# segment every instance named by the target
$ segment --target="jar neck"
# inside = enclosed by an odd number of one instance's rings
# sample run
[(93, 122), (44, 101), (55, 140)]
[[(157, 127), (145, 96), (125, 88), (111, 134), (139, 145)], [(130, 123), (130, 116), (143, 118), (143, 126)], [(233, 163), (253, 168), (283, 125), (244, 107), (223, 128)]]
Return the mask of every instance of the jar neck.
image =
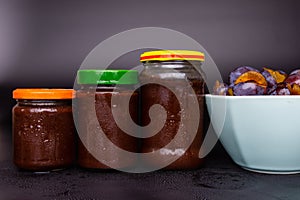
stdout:
[(17, 99), (17, 103), (20, 105), (25, 106), (57, 106), (70, 105), (72, 104), (72, 100), (70, 99), (58, 99), (50, 100), (32, 99)]
[(91, 91), (91, 92), (98, 91), (106, 91), (110, 92), (116, 90), (116, 91), (121, 90), (132, 90), (134, 89), (136, 85), (132, 84), (119, 84), (121, 85), (113, 84), (107, 84), (91, 85), (83, 84), (80, 86), (80, 90)]
[(154, 68), (160, 69), (158, 68), (171, 69), (193, 69), (195, 65), (195, 67), (197, 67), (201, 66), (201, 62), (197, 61), (188, 61), (185, 60), (181, 61), (148, 61), (143, 63), (143, 65), (147, 68), (156, 69)]

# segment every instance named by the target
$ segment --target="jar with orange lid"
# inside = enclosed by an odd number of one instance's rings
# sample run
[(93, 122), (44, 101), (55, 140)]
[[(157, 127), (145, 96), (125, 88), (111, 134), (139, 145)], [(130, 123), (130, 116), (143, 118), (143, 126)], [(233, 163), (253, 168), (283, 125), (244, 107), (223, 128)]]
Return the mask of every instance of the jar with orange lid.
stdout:
[[(159, 165), (160, 161), (171, 160), (170, 164), (164, 168), (169, 169), (194, 169), (199, 167), (204, 161), (198, 157), (203, 138), (204, 96), (204, 91), (205, 83), (201, 67), (204, 60), (204, 55), (202, 52), (186, 50), (158, 50), (143, 53), (140, 57), (140, 61), (144, 64), (144, 68), (140, 75), (141, 93), (141, 105), (142, 103), (141, 117), (142, 125), (152, 127), (162, 127), (150, 136), (143, 139), (142, 150), (143, 153), (150, 153), (159, 152), (150, 160), (146, 160), (152, 165)], [(164, 112), (159, 112), (154, 115), (151, 107), (158, 104), (164, 108)], [(151, 112), (155, 117), (151, 118)], [(151, 129), (146, 132), (151, 132)]]
[(17, 89), (13, 91), (13, 97), (17, 102), (12, 111), (13, 117), (13, 157), (14, 163), (19, 169), (39, 172), (57, 170), (66, 168), (72, 165), (75, 160), (75, 129), (72, 112), (72, 100), (75, 95), (73, 89)]

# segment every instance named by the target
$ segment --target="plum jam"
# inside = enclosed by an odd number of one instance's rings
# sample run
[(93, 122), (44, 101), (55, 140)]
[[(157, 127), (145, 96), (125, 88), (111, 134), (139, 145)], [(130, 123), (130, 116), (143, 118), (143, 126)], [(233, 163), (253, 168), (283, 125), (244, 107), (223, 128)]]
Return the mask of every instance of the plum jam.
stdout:
[[(164, 169), (194, 169), (199, 167), (204, 161), (198, 157), (203, 138), (204, 85), (204, 81), (200, 73), (200, 67), (204, 59), (204, 53), (194, 51), (168, 50), (161, 51), (156, 51), (146, 52), (141, 55), (141, 61), (144, 65), (144, 70), (140, 73), (141, 94), (141, 103), (142, 107), (141, 116), (142, 125), (147, 126), (152, 123), (153, 127), (159, 126), (160, 122), (165, 120), (165, 123), (159, 131), (154, 135), (143, 139), (142, 144), (142, 152), (149, 153), (159, 151), (159, 155), (151, 160), (145, 161), (153, 165), (159, 165), (159, 160), (175, 159)], [(150, 119), (150, 108), (157, 104), (165, 108), (165, 113), (156, 114), (154, 118)], [(173, 140), (177, 137), (176, 141)]]
[(75, 160), (75, 129), (72, 112), (72, 99), (75, 91), (66, 89), (17, 89), (13, 91), (13, 98), (17, 100), (17, 104), (13, 109), (13, 155), (15, 165), (21, 169), (39, 172), (40, 171), (48, 171), (62, 169), (71, 166)]
[[(79, 90), (77, 90), (77, 95), (76, 100), (77, 104), (78, 126), (80, 140), (78, 146), (78, 164), (82, 167), (92, 169), (121, 169), (134, 166), (135, 160), (127, 159), (118, 149), (130, 152), (138, 152), (138, 139), (128, 134), (117, 124), (116, 120), (121, 120), (126, 126), (131, 119), (136, 124), (138, 119), (138, 94), (133, 87), (137, 82), (138, 71), (132, 70), (78, 70), (78, 76)], [(126, 98), (130, 99), (128, 104), (119, 105)], [(122, 78), (124, 74), (128, 75), (124, 78)], [(116, 111), (113, 113), (113, 108)], [(115, 101), (112, 101), (113, 97)]]

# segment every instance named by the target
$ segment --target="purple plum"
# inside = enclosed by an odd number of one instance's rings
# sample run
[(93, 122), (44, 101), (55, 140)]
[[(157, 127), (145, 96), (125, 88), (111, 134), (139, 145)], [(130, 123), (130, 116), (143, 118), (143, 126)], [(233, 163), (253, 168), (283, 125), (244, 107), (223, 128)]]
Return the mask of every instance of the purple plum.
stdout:
[(238, 77), (244, 73), (250, 71), (254, 71), (259, 72), (258, 70), (252, 67), (248, 66), (243, 66), (239, 67), (232, 71), (229, 75), (229, 84), (233, 84)]
[(276, 79), (275, 81), (274, 77), (269, 73), (270, 72), (264, 69), (261, 74), (264, 76), (268, 84), (267, 89), (267, 94), (270, 94), (276, 90), (277, 86)]
[(233, 94), (236, 96), (255, 95), (263, 95), (267, 93), (267, 89), (266, 88), (259, 85), (253, 82), (242, 82), (244, 83), (239, 83), (235, 85), (232, 87), (233, 91)]

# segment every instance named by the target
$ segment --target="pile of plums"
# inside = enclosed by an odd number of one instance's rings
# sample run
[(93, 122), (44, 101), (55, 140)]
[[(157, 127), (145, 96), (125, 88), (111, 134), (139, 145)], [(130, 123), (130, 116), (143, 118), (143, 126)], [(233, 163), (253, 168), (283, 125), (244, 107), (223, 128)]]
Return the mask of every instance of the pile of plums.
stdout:
[(214, 87), (214, 94), (221, 95), (237, 96), (252, 95), (300, 95), (300, 69), (295, 70), (288, 74), (281, 70), (275, 70), (268, 68), (264, 68), (261, 72), (253, 67), (247, 66), (241, 66), (232, 71), (229, 75), (229, 84), (224, 83), (217, 81)]

